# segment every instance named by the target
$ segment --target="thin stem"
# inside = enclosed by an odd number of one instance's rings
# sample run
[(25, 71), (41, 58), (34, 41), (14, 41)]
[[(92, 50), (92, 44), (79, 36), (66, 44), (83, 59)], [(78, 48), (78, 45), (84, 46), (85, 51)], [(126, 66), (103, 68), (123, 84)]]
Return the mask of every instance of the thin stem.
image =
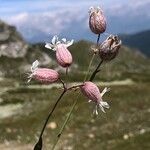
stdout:
[[(52, 148), (52, 150), (54, 150), (62, 134), (64, 129), (65, 129), (65, 125), (66, 126), (68, 122), (75, 107), (79, 99), (78, 100), (79, 95), (79, 93), (71, 108), (68, 115), (63, 124), (57, 136), (57, 138)], [(84, 82), (86, 80), (91, 66), (95, 56), (95, 53), (94, 53), (90, 61), (87, 71), (86, 75), (84, 79)], [(100, 35), (99, 33), (97, 40), (97, 45), (98, 45), (100, 37)]]
[[(79, 95), (79, 93), (71, 108), (68, 115), (61, 128), (58, 135), (57, 134), (57, 138), (52, 148), (52, 150), (54, 150), (62, 134), (64, 129), (65, 129), (65, 125), (66, 126), (68, 122), (75, 107), (79, 99), (78, 100)], [(90, 82), (91, 81), (95, 78), (96, 74), (100, 71), (98, 71), (103, 61), (101, 60), (97, 67), (93, 73), (90, 78)]]
[(54, 150), (62, 134), (64, 129), (68, 122), (75, 107), (79, 99), (78, 100), (79, 95), (78, 95), (75, 102), (73, 104), (70, 111), (69, 112), (69, 113), (61, 128), (57, 136), (57, 138), (52, 148), (52, 150)]
[(40, 137), (42, 137), (43, 133), (48, 122), (48, 121), (52, 115), (57, 105), (63, 96), (67, 91), (67, 88), (64, 81), (60, 79), (61, 84), (62, 82), (63, 87), (63, 91), (57, 100), (52, 109), (47, 117), (43, 127), (41, 131)]
[(67, 91), (64, 87), (64, 89), (63, 92), (61, 94), (54, 105), (52, 110), (50, 112), (46, 119), (40, 134), (39, 139), (34, 148), (34, 150), (38, 150), (42, 149), (42, 136), (46, 127), (47, 124), (55, 109), (57, 105), (61, 99)]
[(77, 88), (81, 86), (83, 86), (83, 84), (78, 84), (80, 85), (77, 85), (67, 88), (67, 90), (71, 90), (75, 88)]
[(39, 139), (34, 148), (34, 150), (38, 150), (40, 146), (41, 149), (42, 147), (42, 136), (46, 127), (47, 124), (54, 111), (56, 108), (56, 107), (60, 101), (61, 99), (67, 91), (72, 89), (75, 88), (76, 88), (83, 85), (83, 84), (78, 85), (67, 88), (65, 82), (64, 81), (60, 79), (61, 84), (62, 83), (64, 91), (63, 89), (63, 92), (61, 94), (53, 107), (53, 108), (47, 117), (44, 124), (40, 134)]
[[(90, 69), (93, 61), (96, 54), (95, 52), (92, 57), (87, 70), (86, 75), (84, 79), (84, 82), (86, 80)], [(96, 45), (98, 46), (100, 38), (100, 34), (98, 34), (97, 41)]]
[(40, 137), (42, 136), (46, 126), (49, 120), (49, 119), (53, 113), (57, 105), (63, 96), (66, 92), (66, 90), (63, 90), (63, 91), (54, 105), (53, 109), (51, 111), (46, 119), (46, 120), (43, 127), (41, 132)]
[(89, 80), (89, 81), (93, 81), (93, 80), (98, 72), (101, 71), (99, 69), (101, 65), (103, 62), (103, 60), (101, 60), (96, 68), (92, 74)]
[(94, 53), (89, 64), (87, 71), (85, 76), (84, 81), (86, 80), (90, 69), (93, 61), (96, 54)]
[[(52, 150), (54, 150), (62, 134), (64, 129), (65, 129), (65, 125), (66, 126), (68, 122), (75, 107), (79, 99), (78, 100), (79, 97), (79, 93), (71, 108), (68, 115), (63, 124), (57, 136), (57, 138), (52, 148)], [(86, 75), (84, 79), (84, 82), (86, 80), (91, 66), (94, 59), (95, 53), (94, 53), (89, 64)], [(90, 79), (92, 78), (92, 81), (94, 79), (96, 74), (99, 69), (99, 68), (101, 65), (103, 61), (101, 61), (98, 65), (97, 67), (91, 76)], [(100, 38), (100, 34), (99, 33), (97, 40), (97, 46), (98, 46)]]
[(68, 76), (68, 74), (69, 68), (67, 66), (66, 70), (65, 74), (66, 72), (66, 76)]
[(98, 34), (97, 41), (97, 47), (99, 45), (100, 35), (101, 34)]
[(65, 82), (61, 79), (59, 79), (63, 86), (63, 89), (66, 90), (67, 90), (67, 88)]

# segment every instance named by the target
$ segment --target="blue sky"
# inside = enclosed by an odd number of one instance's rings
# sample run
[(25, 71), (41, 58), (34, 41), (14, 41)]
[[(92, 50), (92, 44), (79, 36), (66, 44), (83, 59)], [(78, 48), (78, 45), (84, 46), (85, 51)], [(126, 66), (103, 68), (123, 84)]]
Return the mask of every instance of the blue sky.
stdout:
[[(108, 26), (107, 31), (117, 33), (132, 33), (137, 32), (141, 30), (150, 29), (150, 12), (149, 14), (150, 6), (150, 0), (0, 0), (0, 18), (10, 24), (15, 25), (18, 29), (25, 37), (25, 38), (29, 39), (35, 36), (50, 34), (60, 34), (66, 32), (71, 32), (67, 30), (73, 29), (72, 34), (76, 33), (77, 29), (76, 29), (78, 24), (79, 28), (88, 32), (88, 8), (91, 6), (100, 6), (104, 11), (108, 21)], [(30, 34), (32, 30), (32, 35)]]
[(100, 5), (104, 7), (108, 7), (112, 5), (121, 4), (126, 4), (130, 1), (128, 0), (123, 0), (125, 1), (119, 0), (74, 0), (76, 1), (70, 0), (0, 0), (0, 11), (2, 15), (2, 12), (4, 16), (6, 15), (10, 15), (23, 12), (34, 12), (34, 13), (48, 10), (49, 9), (53, 9), (67, 7), (78, 7), (83, 8), (92, 5)]

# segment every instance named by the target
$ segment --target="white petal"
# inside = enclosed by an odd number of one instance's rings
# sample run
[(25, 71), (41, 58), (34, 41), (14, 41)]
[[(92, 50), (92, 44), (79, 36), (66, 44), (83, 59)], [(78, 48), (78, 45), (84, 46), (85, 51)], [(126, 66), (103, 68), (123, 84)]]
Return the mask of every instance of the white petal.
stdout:
[(101, 100), (100, 105), (108, 109), (110, 108), (109, 104), (106, 102), (102, 101)]
[(102, 105), (100, 104), (99, 106), (102, 111), (102, 112), (106, 113)]
[(87, 101), (90, 103), (92, 100)]
[(66, 45), (68, 47), (72, 45), (74, 41), (75, 40), (70, 40), (72, 41), (68, 41)]
[(55, 45), (58, 40), (58, 37), (55, 35), (52, 39), (51, 43), (54, 45)]
[(52, 49), (53, 45), (49, 43), (46, 43), (45, 48)]
[(33, 74), (31, 74), (28, 76), (28, 80), (27, 83), (29, 83), (31, 81)]
[(93, 111), (94, 116), (95, 114), (98, 115), (97, 104)]
[(105, 93), (110, 91), (110, 88), (105, 87), (103, 91), (101, 92), (101, 96), (102, 98)]
[(32, 78), (29, 78), (27, 82), (28, 84), (30, 82)]
[(39, 62), (38, 60), (37, 60), (33, 62), (31, 68), (32, 73), (34, 70), (38, 68)]
[(55, 45), (57, 45), (61, 43), (60, 41), (57, 41)]
[(49, 43), (46, 43), (45, 47), (54, 51), (56, 51), (56, 45), (53, 45)]
[(95, 112), (97, 116), (98, 114), (98, 110), (96, 108)]
[(65, 44), (67, 40), (66, 39), (66, 38), (63, 38), (62, 40)]

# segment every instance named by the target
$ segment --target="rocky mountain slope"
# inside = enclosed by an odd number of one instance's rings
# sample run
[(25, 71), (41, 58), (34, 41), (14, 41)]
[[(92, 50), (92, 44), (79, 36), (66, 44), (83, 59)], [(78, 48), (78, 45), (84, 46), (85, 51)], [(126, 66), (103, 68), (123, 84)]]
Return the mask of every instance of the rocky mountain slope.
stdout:
[(31, 63), (35, 60), (38, 59), (44, 64), (41, 65), (46, 65), (50, 63), (51, 59), (47, 54), (37, 49), (33, 49), (31, 45), (27, 44), (22, 37), (19, 32), (17, 32), (16, 28), (13, 26), (8, 25), (2, 21), (0, 19), (0, 75), (3, 76), (17, 76), (21, 74), (27, 70), (27, 68), (29, 68)]
[[(15, 77), (24, 78), (21, 76), (24, 76), (26, 72), (29, 72), (29, 69), (33, 61), (37, 59), (39, 60), (42, 66), (49, 66), (53, 67), (57, 69), (60, 69), (56, 63), (53, 59), (54, 57), (54, 53), (44, 47), (44, 43), (35, 44), (33, 45), (26, 43), (22, 37), (17, 31), (15, 27), (7, 25), (7, 24), (1, 21), (0, 22), (0, 76)], [(130, 76), (130, 73), (138, 74), (139, 73), (145, 74), (148, 70), (150, 62), (149, 61), (142, 53), (136, 50), (132, 50), (127, 47), (122, 46), (122, 47), (119, 54), (117, 58), (110, 63), (104, 63), (102, 67), (103, 72), (102, 75), (97, 77), (97, 79), (108, 79), (106, 78), (112, 79), (116, 78), (119, 79), (124, 77)], [(81, 41), (75, 43), (69, 48), (73, 56), (74, 61), (74, 65), (72, 67), (75, 69), (72, 69), (73, 74), (70, 74), (70, 80), (81, 80), (85, 74), (87, 72), (85, 72), (89, 63), (91, 56), (92, 56), (91, 47), (94, 43), (93, 43), (86, 41), (81, 40)], [(94, 61), (93, 66), (92, 64), (91, 71), (95, 68), (93, 67), (100, 61), (98, 56), (97, 56)]]

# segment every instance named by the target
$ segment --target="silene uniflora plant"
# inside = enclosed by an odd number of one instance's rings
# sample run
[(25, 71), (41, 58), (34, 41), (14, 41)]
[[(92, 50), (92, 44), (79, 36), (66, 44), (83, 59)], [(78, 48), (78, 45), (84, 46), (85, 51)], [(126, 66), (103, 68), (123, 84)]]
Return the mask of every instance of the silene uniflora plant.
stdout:
[[(105, 109), (107, 109), (110, 107), (108, 103), (107, 102), (103, 100), (103, 95), (110, 90), (106, 86), (103, 90), (99, 90), (99, 88), (93, 81), (96, 75), (100, 70), (100, 66), (101, 66), (103, 62), (108, 62), (115, 58), (117, 56), (119, 49), (121, 46), (121, 41), (117, 35), (109, 35), (101, 44), (99, 43), (100, 37), (100, 35), (104, 33), (105, 32), (107, 23), (106, 24), (106, 19), (102, 10), (100, 7), (91, 7), (89, 10), (89, 26), (92, 32), (97, 35), (97, 40), (95, 46), (95, 48), (92, 48), (93, 52), (93, 56), (92, 57), (90, 62), (89, 60), (89, 65), (87, 68), (87, 73), (82, 83), (78, 85), (69, 86), (61, 77), (60, 73), (52, 69), (46, 68), (41, 68), (39, 63), (38, 60), (34, 61), (31, 67), (31, 73), (28, 78), (28, 82), (29, 82), (33, 79), (38, 81), (42, 83), (43, 84), (49, 84), (57, 82), (59, 82), (62, 84), (63, 90), (52, 109), (49, 113), (46, 119), (40, 134), (38, 142), (34, 145), (34, 150), (42, 150), (43, 141), (42, 137), (46, 126), (49, 120), (57, 106), (57, 105), (65, 94), (70, 90), (80, 90), (83, 95), (85, 96), (88, 101), (94, 103), (95, 107), (93, 111), (93, 114), (98, 115), (99, 110), (100, 110), (105, 113)], [(66, 75), (68, 69), (72, 64), (73, 63), (73, 59), (72, 55), (68, 49), (68, 47), (72, 45), (74, 41), (72, 40), (68, 41), (64, 38), (60, 39), (56, 36), (54, 36), (51, 41), (50, 43), (46, 43), (45, 47), (48, 49), (53, 50), (55, 54), (57, 63), (62, 67), (66, 69)], [(73, 101), (73, 104), (66, 119), (62, 125), (62, 127), (56, 138), (56, 141), (53, 146), (52, 149), (54, 149), (57, 144), (58, 140), (59, 140), (66, 125), (67, 124), (70, 117), (76, 104), (77, 104), (78, 99), (78, 97), (74, 103)], [(96, 55), (100, 58), (98, 63), (94, 70), (93, 71), (89, 79), (87, 79), (87, 75), (88, 73), (95, 55)]]

